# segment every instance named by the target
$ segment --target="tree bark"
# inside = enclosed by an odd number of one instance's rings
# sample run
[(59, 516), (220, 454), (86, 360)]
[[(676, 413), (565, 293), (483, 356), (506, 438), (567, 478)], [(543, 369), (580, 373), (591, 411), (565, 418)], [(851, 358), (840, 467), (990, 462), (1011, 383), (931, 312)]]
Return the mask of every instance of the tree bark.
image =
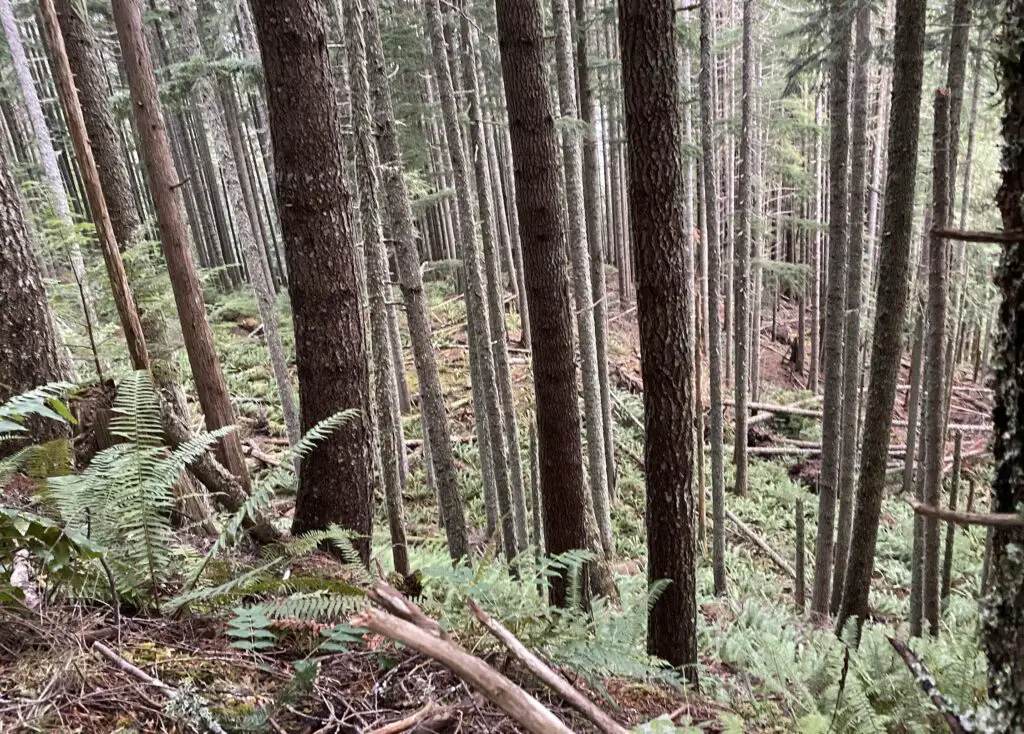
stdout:
[(431, 460), (450, 554), (453, 560), (467, 557), (469, 550), (468, 535), (451, 444), (450, 431), (432, 338), (430, 317), (420, 269), (411, 209), (403, 175), (404, 170), (391, 94), (390, 82), (386, 70), (375, 3), (367, 3), (364, 12), (371, 90), (388, 212), (395, 245), (399, 279), (405, 305), (418, 381), (421, 405), (426, 426), (425, 436), (429, 442)]
[(849, 72), (851, 27), (850, 4), (847, 0), (833, 0), (830, 4), (830, 48), (828, 105), (830, 118), (828, 275), (825, 325), (823, 343), (824, 362), (823, 445), (821, 468), (818, 483), (819, 508), (811, 607), (811, 613), (827, 618), (832, 585), (836, 513), (841, 443), (843, 382), (843, 349), (846, 278), (846, 253), (849, 230), (847, 168), (849, 152)]
[[(533, 329), (534, 384), (536, 396), (540, 481), (547, 552), (552, 555), (587, 547), (583, 466), (572, 338), (572, 323), (566, 255), (562, 245), (567, 233), (559, 206), (558, 150), (551, 95), (545, 70), (543, 16), (539, 0), (507, 0), (497, 6), (498, 35), (509, 120), (528, 301)], [(566, 604), (568, 579), (560, 575), (552, 580), (552, 601), (560, 606)]]
[(866, 183), (868, 70), (871, 52), (870, 25), (870, 5), (860, 1), (856, 15), (854, 74), (853, 80), (850, 163), (849, 236), (847, 245), (845, 309), (844, 318), (843, 391), (840, 439), (841, 446), (835, 567), (831, 593), (830, 612), (837, 613), (840, 604), (848, 557), (856, 475), (858, 424), (860, 401), (860, 342), (862, 306), (861, 293)]
[(358, 279), (356, 250), (348, 213), (348, 194), (343, 174), (342, 142), (327, 45), (326, 21), (318, 0), (297, 0), (286, 3), (258, 0), (253, 3), (254, 19), (262, 54), (277, 178), (276, 183), (288, 269), (298, 369), (302, 426), (304, 431), (341, 410), (356, 409), (360, 415), (320, 444), (303, 462), (292, 529), (296, 535), (336, 523), (358, 535), (354, 544), (364, 564), (368, 562), (372, 529), (372, 469), (368, 366)]
[(630, 177), (629, 184), (631, 235), (637, 259), (637, 305), (640, 328), (645, 412), (646, 521), (648, 537), (648, 582), (665, 579), (671, 583), (648, 613), (648, 652), (684, 669), (689, 682), (697, 685), (696, 590), (692, 518), (695, 453), (693, 426), (692, 362), (690, 342), (693, 332), (687, 301), (690, 291), (681, 243), (685, 242), (684, 222), (682, 126), (679, 102), (675, 9), (673, 0), (647, 0), (618, 5)]
[[(145, 40), (140, 10), (136, 0), (114, 0), (114, 17), (141, 140), (141, 145), (157, 211), (162, 247), (171, 281), (186, 349), (208, 429), (213, 430), (234, 424), (234, 418), (226, 383), (213, 343), (212, 332), (206, 317), (201, 288), (189, 245), (184, 216), (177, 190), (181, 185), (173, 163), (165, 127), (160, 110), (151, 56)], [(237, 435), (233, 432), (220, 441), (220, 456), (226, 467), (247, 487), (248, 476)]]
[[(941, 498), (945, 443), (944, 429), (945, 409), (946, 307), (948, 271), (946, 239), (933, 233), (929, 238), (928, 322), (926, 344), (925, 387), (927, 391), (924, 431), (925, 462), (924, 469), (924, 503), (937, 507)], [(949, 166), (950, 102), (948, 90), (937, 90), (934, 103), (932, 203), (933, 228), (942, 229), (948, 224), (950, 205)], [(926, 517), (924, 521), (923, 604), (923, 613), (933, 637), (938, 635), (940, 596), (940, 526), (937, 519)]]
[(892, 99), (897, 102), (890, 110), (888, 180), (885, 196), (885, 227), (879, 257), (879, 271), (887, 276), (878, 279), (877, 304), (872, 345), (870, 375), (866, 403), (858, 488), (843, 599), (837, 621), (837, 630), (841, 633), (847, 618), (856, 616), (861, 627), (869, 616), (868, 600), (885, 478), (903, 339), (902, 334), (907, 305), (910, 250), (916, 180), (920, 102), (923, 83), (924, 41), (926, 0), (897, 0), (894, 45), (897, 54), (894, 69)]
[[(614, 549), (613, 545), (603, 424), (603, 416), (595, 324), (594, 299), (591, 277), (590, 249), (588, 245), (582, 153), (579, 133), (566, 129), (562, 134), (562, 149), (568, 217), (569, 252), (571, 261), (584, 402), (588, 475), (602, 549), (606, 558), (611, 558)], [(558, 95), (562, 117), (573, 121), (577, 118), (576, 89), (571, 39), (572, 33), (569, 15), (569, 0), (553, 0)]]
[(376, 368), (373, 372), (376, 414), (377, 438), (380, 450), (385, 498), (395, 570), (404, 577), (410, 574), (403, 499), (402, 495), (404, 487), (399, 471), (400, 453), (405, 451), (404, 444), (398, 445), (398, 426), (401, 420), (388, 322), (390, 279), (378, 199), (379, 183), (377, 172), (380, 167), (374, 136), (367, 68), (366, 45), (364, 41), (361, 0), (346, 0), (344, 4), (345, 26), (345, 44), (347, 52), (353, 129), (367, 286), (370, 304), (371, 345)]
[(713, 0), (702, 0), (700, 6), (700, 66), (699, 83), (703, 185), (705, 209), (705, 230), (701, 233), (707, 252), (707, 309), (710, 400), (710, 431), (712, 482), (713, 562), (714, 590), (716, 595), (724, 595), (726, 591), (723, 429), (722, 369), (720, 347), (721, 336), (720, 315), (720, 260), (717, 201), (716, 143), (714, 129), (714, 75)]

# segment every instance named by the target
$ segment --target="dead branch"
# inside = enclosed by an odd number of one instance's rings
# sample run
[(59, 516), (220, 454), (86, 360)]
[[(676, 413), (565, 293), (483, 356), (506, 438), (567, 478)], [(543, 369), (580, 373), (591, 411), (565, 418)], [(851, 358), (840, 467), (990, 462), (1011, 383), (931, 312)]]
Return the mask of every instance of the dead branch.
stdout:
[(969, 731), (964, 725), (957, 710), (942, 694), (939, 690), (934, 679), (929, 673), (925, 666), (907, 644), (897, 638), (889, 637), (889, 642), (913, 675), (920, 688), (929, 698), (943, 717), (952, 734), (965, 734)]
[(912, 497), (907, 497), (906, 501), (916, 514), (932, 517), (958, 525), (1009, 528), (1024, 527), (1024, 514), (1010, 513), (981, 513), (953, 511), (928, 505)]
[(371, 589), (367, 590), (367, 596), (376, 604), (391, 614), (401, 618), (415, 625), (426, 632), (441, 639), (447, 639), (447, 635), (438, 623), (423, 613), (419, 607), (398, 591), (382, 580), (378, 580)]
[(751, 542), (767, 555), (769, 559), (773, 561), (777, 567), (792, 578), (796, 580), (797, 574), (794, 568), (773, 549), (770, 546), (766, 541), (759, 536), (734, 514), (730, 510), (726, 509), (725, 514), (736, 526), (744, 536), (748, 538)]
[(453, 642), (441, 639), (409, 622), (393, 615), (370, 608), (352, 617), (352, 624), (400, 643), (434, 659), (443, 664), (464, 681), (478, 690), (526, 730), (535, 734), (572, 734), (571, 730), (550, 711), (506, 677)]
[(370, 734), (398, 734), (413, 728), (427, 717), (433, 712), (435, 705), (433, 701), (428, 701), (428, 703), (411, 715), (400, 720), (388, 724), (372, 731)]
[(1024, 242), (1024, 231), (1018, 230), (992, 231), (978, 231), (943, 229), (932, 229), (931, 234), (937, 237), (965, 242), (978, 243), (1011, 244)]
[(510, 632), (499, 622), (490, 617), (477, 603), (474, 599), (470, 598), (467, 602), (470, 611), (483, 626), (505, 646), (507, 650), (541, 681), (564, 699), (605, 734), (626, 734), (628, 730), (620, 725), (598, 706), (578, 691), (566, 680), (529, 650)]
[(245, 439), (243, 443), (246, 455), (250, 456), (264, 464), (271, 467), (276, 468), (281, 466), (281, 460), (267, 454), (260, 449), (253, 439)]

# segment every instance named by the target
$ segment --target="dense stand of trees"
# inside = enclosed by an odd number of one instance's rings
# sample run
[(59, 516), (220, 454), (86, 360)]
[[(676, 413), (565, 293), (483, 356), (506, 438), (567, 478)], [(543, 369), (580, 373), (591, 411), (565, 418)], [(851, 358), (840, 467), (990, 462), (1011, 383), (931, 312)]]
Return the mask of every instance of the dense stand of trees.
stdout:
[[(1014, 513), (1020, 499), (1017, 310), (1020, 302), (1022, 9), (1010, 1), (996, 39), (1005, 144), (998, 220), (976, 183), (989, 173), (975, 161), (991, 71), (985, 63), (994, 15), (977, 0), (950, 0), (931, 49), (924, 0), (894, 0), (879, 9), (859, 0), (830, 1), (799, 62), (767, 40), (794, 31), (793, 12), (753, 0), (685, 8), (663, 0), (551, 0), (374, 3), (370, 0), (114, 0), (104, 3), (0, 0), (5, 46), (0, 109), (0, 397), (93, 371), (104, 377), (126, 364), (151, 371), (161, 391), (167, 440), (178, 446), (193, 434), (184, 385), (193, 386), (207, 429), (232, 426), (238, 420), (209, 319), (209, 299), (252, 291), (288, 443), (341, 410), (350, 418), (301, 462), (292, 534), (343, 526), (365, 565), (372, 559), (376, 487), (381, 488), (395, 570), (411, 575), (405, 511), (409, 474), (403, 419), (419, 412), (427, 470), (452, 561), (472, 564), (471, 530), (425, 279), (448, 278), (465, 304), (466, 352), (486, 530), (507, 560), (589, 550), (579, 602), (617, 594), (611, 569), (619, 540), (613, 519), (621, 461), (641, 465), (645, 487), (648, 579), (670, 582), (648, 610), (648, 650), (697, 679), (697, 568), (707, 555), (716, 596), (727, 593), (726, 520), (730, 493), (757, 496), (752, 472), (762, 411), (821, 418), (820, 443), (792, 447), (819, 456), (811, 611), (818, 622), (866, 622), (886, 476), (933, 509), (943, 504), (957, 380), (981, 381), (996, 356), (994, 512)], [(1022, 719), (1018, 528), (991, 533), (990, 613), (985, 619), (994, 697), (1008, 726)], [(949, 582), (943, 584), (942, 523), (933, 513), (920, 519), (909, 544), (911, 633), (938, 635)], [(237, 510), (251, 486), (240, 439), (229, 432), (190, 471), (219, 506)], [(640, 377), (609, 369), (613, 319), (638, 323)], [(643, 456), (624, 457), (616, 442), (615, 414), (643, 433)], [(999, 242), (1006, 250), (997, 280), (1005, 303), (994, 321), (988, 283)], [(550, 601), (569, 603), (573, 568), (559, 566)], [(618, 399), (623, 385), (642, 392), (642, 419)], [(94, 223), (104, 277), (77, 222)], [(248, 527), (259, 540), (279, 535), (269, 522), (256, 519)], [(894, 417), (908, 360), (906, 422)], [(803, 395), (786, 399), (768, 363)], [(186, 514), (202, 522), (211, 512), (202, 495)], [(517, 381), (518, 353), (526, 354), (532, 381)], [(711, 548), (704, 537), (707, 494), (711, 494)], [(179, 333), (191, 376), (179, 374)], [(957, 432), (953, 474), (960, 476), (962, 443)], [(115, 321), (118, 339), (96, 340)], [(759, 402), (770, 387), (780, 404)]]

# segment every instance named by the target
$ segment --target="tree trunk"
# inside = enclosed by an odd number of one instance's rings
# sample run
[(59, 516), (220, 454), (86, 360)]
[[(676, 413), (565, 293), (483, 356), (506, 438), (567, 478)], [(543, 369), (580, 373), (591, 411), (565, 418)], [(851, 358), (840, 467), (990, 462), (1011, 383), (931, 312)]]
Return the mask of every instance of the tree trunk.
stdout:
[(348, 215), (348, 194), (344, 180), (341, 132), (330, 67), (324, 14), (315, 0), (298, 0), (288, 3), (256, 0), (252, 7), (263, 60), (277, 179), (277, 189), (289, 276), (300, 393), (302, 425), (304, 432), (341, 410), (356, 409), (360, 414), (324, 441), (303, 461), (292, 530), (295, 535), (336, 523), (357, 534), (355, 546), (364, 565), (369, 559), (372, 524), (372, 467), (368, 369), (357, 269), (357, 255)]
[(468, 539), (462, 499), (458, 486), (456, 469), (442, 389), (432, 338), (430, 316), (421, 276), (411, 209), (403, 175), (404, 168), (399, 144), (389, 81), (385, 65), (375, 3), (368, 3), (364, 11), (371, 89), (388, 211), (395, 244), (399, 277), (409, 328), (426, 430), (425, 437), (429, 443), (431, 460), (450, 554), (453, 560), (467, 557), (469, 550)]
[[(952, 523), (947, 523), (943, 555), (941, 589), (940, 594), (941, 598), (944, 602), (949, 596), (951, 588), (953, 555), (956, 529), (956, 525)], [(951, 512), (955, 512), (957, 508), (959, 486), (961, 478), (962, 462), (962, 432), (957, 431), (954, 436), (954, 446), (953, 461), (951, 469), (949, 508)]]
[(819, 92), (815, 99), (815, 139), (814, 156), (815, 198), (813, 216), (815, 227), (813, 239), (810, 243), (811, 247), (810, 268), (811, 268), (810, 301), (807, 317), (810, 333), (810, 355), (808, 371), (808, 389), (816, 396), (820, 386), (820, 365), (821, 351), (819, 341), (820, 332), (821, 290), (822, 224), (824, 220), (824, 211), (823, 200), (825, 193), (823, 164), (822, 136), (820, 131), (823, 124), (822, 98)]
[[(1024, 501), (1024, 482), (1020, 470), (1020, 459), (1024, 446), (1024, 422), (1020, 407), (1024, 398), (1024, 375), (1019, 368), (1024, 361), (1024, 330), (1021, 319), (1024, 302), (1024, 250), (1017, 244), (1004, 246), (996, 281), (1002, 295), (996, 339), (993, 424), (993, 449), (996, 465), (991, 500), (991, 512), (1017, 512)], [(982, 611), (982, 624), (989, 667), (989, 724), (994, 730), (1011, 731), (1024, 727), (1024, 604), (1020, 591), (1024, 584), (1024, 566), (1020, 561), (1024, 547), (1024, 529), (992, 528), (991, 558), (987, 593)], [(997, 36), (997, 76), (1002, 98), (1002, 178), (996, 198), (1004, 230), (1024, 229), (1024, 79), (1024, 4), (1017, 0), (1002, 5), (1003, 20)]]
[(45, 182), (50, 191), (51, 202), (68, 237), (71, 269), (81, 294), (82, 309), (90, 329), (98, 328), (98, 323), (86, 275), (85, 265), (77, 238), (69, 236), (74, 227), (70, 205), (58, 162), (53, 140), (48, 128), (45, 116), (32, 76), (30, 64), (26, 54), (14, 12), (13, 0), (0, 0), (0, 22), (7, 40), (12, 63), (35, 140)]
[(687, 301), (691, 289), (680, 244), (685, 241), (684, 222), (682, 126), (677, 78), (675, 7), (672, 0), (649, 0), (619, 5), (626, 126), (630, 170), (629, 193), (631, 232), (637, 259), (637, 305), (640, 326), (645, 415), (646, 520), (648, 537), (649, 583), (666, 578), (671, 583), (648, 613), (648, 651), (684, 671), (691, 683), (697, 684), (696, 586), (692, 524), (694, 453), (691, 339), (693, 332)]
[(361, 0), (345, 0), (345, 44), (347, 52), (353, 129), (367, 286), (370, 305), (371, 342), (375, 367), (373, 371), (378, 443), (380, 450), (385, 498), (395, 570), (405, 578), (410, 572), (402, 492), (404, 488), (399, 469), (404, 446), (398, 444), (398, 427), (401, 421), (388, 321), (390, 282), (387, 256), (378, 201), (379, 180), (376, 173), (380, 168), (374, 135), (367, 68), (366, 46), (364, 42)]
[[(545, 70), (543, 16), (539, 0), (507, 0), (497, 6), (498, 36), (509, 121), (528, 300), (533, 329), (534, 386), (536, 395), (538, 445), (544, 533), (549, 555), (587, 547), (584, 517), (586, 504), (572, 336), (572, 320), (566, 254), (562, 246), (567, 232), (559, 207), (558, 150), (551, 97)], [(552, 601), (560, 606), (567, 603), (568, 579), (560, 575), (552, 580)]]
[(432, 47), (434, 66), (454, 176), (458, 205), (463, 264), (466, 275), (466, 299), (471, 361), (476, 357), (480, 390), (483, 400), (474, 404), (474, 411), (482, 414), (487, 426), (488, 443), (480, 442), (481, 462), (486, 461), (485, 452), (489, 454), (498, 502), (503, 541), (507, 557), (511, 559), (518, 551), (507, 457), (505, 450), (504, 428), (492, 351), (484, 273), (482, 268), (466, 152), (459, 123), (460, 115), (456, 100), (444, 34), (439, 0), (425, 0), (426, 19)]
[(836, 613), (840, 605), (850, 543), (850, 525), (852, 520), (856, 473), (858, 424), (860, 401), (860, 323), (862, 312), (862, 297), (861, 292), (866, 182), (868, 69), (871, 55), (870, 22), (870, 6), (862, 1), (857, 10), (852, 107), (850, 163), (849, 236), (847, 245), (845, 311), (844, 318), (843, 393), (840, 437), (841, 459), (834, 577), (831, 592), (830, 612)]
[(603, 215), (603, 202), (598, 170), (595, 97), (591, 79), (591, 65), (588, 48), (589, 25), (586, 0), (575, 0), (577, 49), (577, 74), (579, 90), (580, 117), (589, 127), (583, 138), (583, 169), (584, 203), (586, 215), (586, 232), (590, 253), (591, 280), (598, 373), (601, 396), (603, 441), (609, 502), (615, 501), (616, 469), (607, 350), (607, 290), (605, 278), (604, 251), (601, 222)]
[[(613, 545), (603, 425), (603, 417), (595, 325), (594, 301), (584, 199), (585, 194), (580, 139), (575, 131), (567, 130), (562, 132), (562, 153), (565, 172), (565, 186), (568, 211), (569, 253), (572, 265), (574, 302), (577, 320), (585, 416), (588, 475), (601, 543), (606, 559), (613, 555)], [(571, 40), (572, 34), (569, 13), (569, 0), (553, 0), (553, 7), (559, 104), (562, 117), (575, 120), (578, 115), (576, 101), (575, 76)]]
[(824, 390), (822, 432), (822, 458), (818, 484), (819, 506), (811, 612), (824, 618), (828, 615), (832, 583), (836, 512), (841, 442), (843, 383), (843, 346), (846, 300), (846, 253), (849, 230), (848, 217), (848, 182), (846, 176), (849, 152), (849, 71), (852, 19), (848, 0), (831, 0), (830, 10), (829, 115), (830, 119), (828, 276), (825, 325), (823, 342), (824, 364)]
[(908, 400), (907, 438), (906, 443), (907, 448), (902, 481), (902, 492), (908, 497), (914, 485), (914, 471), (918, 436), (921, 400), (922, 361), (923, 355), (924, 333), (924, 323), (923, 308), (916, 317), (911, 348), (910, 381)]
[(702, 237), (707, 253), (707, 309), (710, 400), (710, 432), (712, 483), (713, 561), (714, 589), (716, 596), (726, 593), (724, 487), (722, 368), (720, 348), (721, 337), (720, 315), (720, 275), (721, 271), (718, 227), (716, 153), (714, 106), (714, 66), (713, 9), (712, 0), (702, 0), (700, 7), (700, 67), (699, 84), (705, 227)]
[(979, 46), (974, 55), (972, 89), (968, 128), (968, 138), (963, 170), (962, 196), (959, 222), (961, 230), (967, 230), (969, 223), (969, 215), (971, 192), (971, 178), (976, 136), (976, 132), (982, 70), (981, 66), (983, 54), (982, 48)]
[(753, 116), (754, 93), (753, 84), (753, 36), (756, 12), (752, 0), (743, 0), (742, 50), (741, 130), (739, 144), (738, 219), (733, 291), (735, 353), (734, 368), (735, 420), (734, 454), (735, 472), (735, 492), (742, 497), (747, 495), (747, 428), (748, 352), (750, 336), (748, 306), (748, 291), (750, 283), (751, 223), (753, 211), (751, 169), (753, 153), (752, 142), (756, 134)]
[[(213, 335), (206, 317), (201, 288), (189, 245), (183, 210), (176, 189), (180, 187), (179, 176), (175, 170), (160, 109), (150, 53), (145, 41), (140, 10), (135, 0), (114, 0), (114, 17), (141, 140), (141, 145), (157, 210), (162, 247), (171, 281), (186, 349), (208, 430), (234, 425), (234, 417), (224, 377), (213, 343)], [(238, 435), (231, 433), (221, 441), (220, 454), (225, 466), (247, 487), (248, 477)]]
[[(58, 342), (37, 258), (31, 247), (22, 204), (4, 152), (0, 154), (0, 236), (5, 244), (0, 249), (0, 403), (37, 386), (57, 381), (69, 381), (73, 377), (63, 349)], [(31, 425), (31, 437), (35, 442), (48, 440), (64, 433), (59, 423), (49, 422)]]
[(924, 60), (925, 0), (897, 0), (894, 46), (896, 53), (893, 82), (893, 100), (900, 101), (890, 110), (888, 180), (885, 196), (885, 227), (879, 254), (879, 271), (886, 276), (878, 279), (877, 304), (873, 336), (858, 487), (843, 598), (837, 621), (837, 630), (841, 633), (847, 618), (857, 616), (860, 627), (868, 619), (868, 603), (888, 455), (903, 339), (902, 334), (908, 298), (908, 282), (917, 164), (919, 122)]

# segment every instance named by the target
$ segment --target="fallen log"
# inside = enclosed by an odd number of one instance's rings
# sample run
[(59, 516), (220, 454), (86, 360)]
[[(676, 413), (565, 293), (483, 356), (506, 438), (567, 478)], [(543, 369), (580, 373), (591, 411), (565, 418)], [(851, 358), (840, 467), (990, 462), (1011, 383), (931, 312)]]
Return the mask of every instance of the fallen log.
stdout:
[(739, 531), (772, 560), (778, 568), (795, 580), (797, 576), (795, 569), (773, 549), (770, 546), (766, 541), (759, 536), (734, 514), (730, 510), (726, 509), (724, 514), (732, 521)]

